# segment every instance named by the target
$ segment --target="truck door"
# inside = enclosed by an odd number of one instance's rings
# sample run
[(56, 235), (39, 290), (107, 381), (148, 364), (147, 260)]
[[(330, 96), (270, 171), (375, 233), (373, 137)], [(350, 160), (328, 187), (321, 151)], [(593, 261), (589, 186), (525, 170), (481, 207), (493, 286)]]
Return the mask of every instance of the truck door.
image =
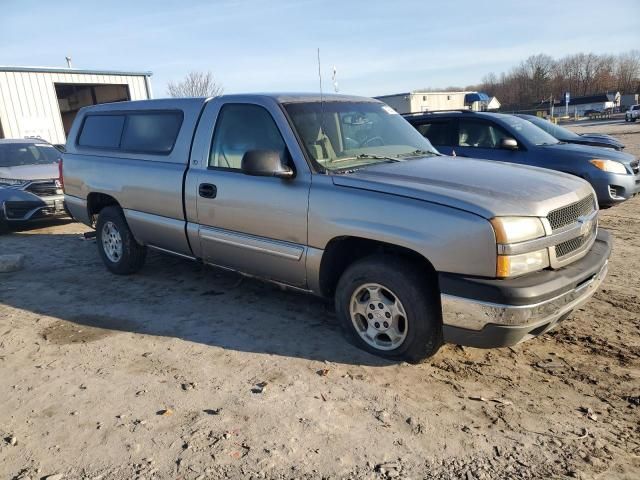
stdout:
[[(213, 101), (206, 107), (196, 133), (190, 166), (185, 183), (185, 205), (187, 212), (189, 237), (193, 248), (205, 262), (301, 287), (306, 287), (307, 217), (311, 172), (284, 115), (275, 101), (266, 97), (263, 104), (258, 100), (228, 103)], [(292, 179), (244, 175), (241, 169), (241, 161), (245, 152), (250, 150), (277, 150), (289, 163), (296, 173)]]

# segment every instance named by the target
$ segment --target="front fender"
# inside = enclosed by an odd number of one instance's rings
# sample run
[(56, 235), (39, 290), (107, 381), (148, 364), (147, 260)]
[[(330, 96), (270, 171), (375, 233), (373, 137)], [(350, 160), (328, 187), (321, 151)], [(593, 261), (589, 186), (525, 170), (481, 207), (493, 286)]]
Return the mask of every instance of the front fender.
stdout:
[(478, 215), (462, 210), (415, 199), (368, 191), (334, 187), (327, 183), (315, 182), (311, 190), (309, 206), (308, 246), (318, 251), (324, 251), (329, 242), (336, 238), (348, 236), (377, 241), (401, 247), (418, 253), (432, 264), (436, 271), (488, 277), (495, 275), (496, 253), (495, 235), (489, 222)]

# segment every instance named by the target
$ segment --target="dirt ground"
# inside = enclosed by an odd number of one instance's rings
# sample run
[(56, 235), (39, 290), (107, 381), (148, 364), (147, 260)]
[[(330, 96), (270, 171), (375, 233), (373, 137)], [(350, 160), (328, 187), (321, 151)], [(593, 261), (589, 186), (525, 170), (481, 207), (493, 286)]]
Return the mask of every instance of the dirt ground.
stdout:
[[(36, 478), (59, 474), (65, 479), (372, 478), (450, 479), (539, 478), (640, 479), (640, 197), (601, 213), (601, 226), (611, 231), (616, 239), (608, 278), (595, 297), (554, 332), (512, 348), (485, 350), (446, 346), (432, 359), (419, 366), (386, 362), (353, 348), (343, 339), (330, 306), (321, 300), (170, 257), (152, 253), (142, 273), (127, 278), (110, 275), (100, 262), (94, 242), (80, 239), (85, 226), (64, 222), (0, 237), (0, 253), (25, 253), (25, 269), (0, 276), (0, 478)], [(627, 151), (640, 156), (640, 124), (618, 124), (571, 128), (615, 134), (627, 144)]]

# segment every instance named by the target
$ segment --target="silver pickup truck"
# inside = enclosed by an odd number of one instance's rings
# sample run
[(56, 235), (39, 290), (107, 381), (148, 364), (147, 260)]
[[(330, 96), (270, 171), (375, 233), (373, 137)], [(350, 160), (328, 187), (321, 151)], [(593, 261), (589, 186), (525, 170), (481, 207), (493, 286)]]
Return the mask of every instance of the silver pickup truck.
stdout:
[(594, 293), (606, 274), (611, 241), (607, 232), (598, 229), (598, 206), (591, 185), (577, 177), (538, 168), (442, 156), (396, 112), (377, 100), (339, 95), (269, 94), (141, 101), (91, 106), (80, 111), (72, 127), (63, 160), (65, 199), (73, 218), (96, 228), (98, 251), (108, 269), (117, 274), (131, 274), (142, 268), (148, 248), (229, 269), (325, 297), (334, 297), (337, 315), (348, 337), (362, 348), (385, 357), (416, 362), (433, 355), (444, 342), (487, 348), (511, 345), (543, 333), (557, 325)]

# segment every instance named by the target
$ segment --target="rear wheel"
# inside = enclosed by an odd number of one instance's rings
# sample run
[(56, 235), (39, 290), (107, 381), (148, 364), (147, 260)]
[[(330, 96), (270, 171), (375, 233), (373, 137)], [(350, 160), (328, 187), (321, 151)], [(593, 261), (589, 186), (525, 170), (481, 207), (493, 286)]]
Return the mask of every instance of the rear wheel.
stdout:
[(146, 256), (146, 248), (136, 242), (127, 224), (121, 209), (113, 206), (109, 206), (100, 211), (96, 227), (97, 244), (99, 253), (106, 267), (113, 273), (123, 275), (131, 274), (140, 270), (144, 264)]
[(382, 255), (363, 259), (348, 267), (338, 282), (336, 293), (336, 307), (338, 318), (349, 339), (359, 347), (371, 353), (387, 358), (417, 363), (435, 354), (442, 344), (442, 326), (436, 287), (425, 272), (403, 258), (389, 255)]

